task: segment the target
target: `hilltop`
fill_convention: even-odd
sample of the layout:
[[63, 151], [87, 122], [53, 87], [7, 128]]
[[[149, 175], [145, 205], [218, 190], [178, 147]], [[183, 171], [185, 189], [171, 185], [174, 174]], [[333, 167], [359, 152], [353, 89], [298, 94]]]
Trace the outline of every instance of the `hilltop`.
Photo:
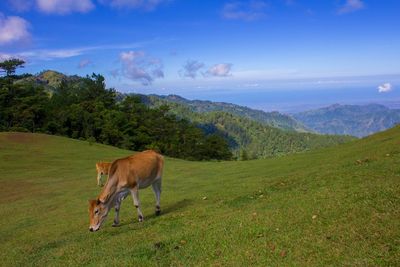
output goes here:
[[170, 95], [164, 96], [151, 94], [153, 95], [140, 95], [144, 101], [152, 105], [157, 106], [162, 104], [171, 103], [181, 104], [194, 112], [202, 113], [213, 112], [223, 112], [228, 113], [256, 121], [269, 126], [279, 129], [300, 132], [311, 132], [305, 126], [288, 115], [277, 112], [267, 112], [250, 108], [249, 107], [223, 102], [218, 102], [199, 100], [189, 100], [177, 95]]
[[400, 122], [400, 109], [390, 109], [385, 106], [376, 104], [362, 105], [342, 105], [336, 104], [324, 108], [302, 112], [293, 115], [295, 118], [314, 131], [320, 133], [329, 134], [350, 135], [359, 137], [363, 137], [392, 127]]
[[121, 210], [121, 227], [113, 228], [110, 217], [100, 232], [92, 233], [88, 232], [87, 199], [94, 198], [100, 190], [96, 185], [94, 162], [101, 160], [110, 160], [133, 153], [108, 146], [60, 137], [25, 133], [0, 133], [0, 167], [2, 171], [0, 202], [0, 227], [2, 259], [3, 265], [99, 265], [218, 266], [324, 266], [329, 265], [396, 266], [400, 257], [398, 242], [400, 235], [399, 213], [400, 207], [400, 126], [364, 139], [321, 150], [272, 159], [232, 162], [192, 162], [167, 158], [161, 202], [162, 217], [153, 216], [154, 197], [150, 189], [141, 190], [141, 197], [145, 219], [144, 223], [138, 223], [130, 196], [123, 202]]

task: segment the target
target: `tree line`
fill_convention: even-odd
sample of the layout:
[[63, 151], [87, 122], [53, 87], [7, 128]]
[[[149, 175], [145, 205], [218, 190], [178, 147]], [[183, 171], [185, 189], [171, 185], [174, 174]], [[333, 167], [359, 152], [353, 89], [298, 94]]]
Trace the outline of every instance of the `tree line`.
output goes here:
[[168, 156], [192, 160], [229, 160], [232, 156], [227, 143], [224, 138], [217, 134], [208, 134], [195, 124], [185, 119], [179, 118], [169, 112], [169, 108], [165, 105], [155, 108], [150, 108], [141, 102], [140, 96], [127, 96], [121, 100], [117, 100], [117, 93], [114, 89], [106, 88], [104, 77], [96, 74], [78, 79], [63, 79], [59, 85], [49, 90], [45, 85], [26, 78], [32, 75], [15, 75], [15, 69], [23, 65], [22, 61], [5, 61], [0, 63], [0, 69], [4, 70], [6, 76], [0, 77], [0, 131], [21, 131], [45, 133], [106, 144], [126, 149], [139, 151], [147, 149], [153, 149]]

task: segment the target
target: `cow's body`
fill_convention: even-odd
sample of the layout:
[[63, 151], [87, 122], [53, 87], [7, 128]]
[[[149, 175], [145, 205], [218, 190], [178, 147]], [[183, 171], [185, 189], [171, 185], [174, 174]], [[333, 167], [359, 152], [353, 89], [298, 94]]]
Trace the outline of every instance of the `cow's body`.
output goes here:
[[103, 185], [101, 181], [102, 176], [104, 175], [108, 175], [109, 173], [109, 169], [111, 165], [111, 163], [109, 162], [98, 162], [96, 163], [97, 179], [97, 184], [98, 186], [102, 186]]
[[96, 200], [91, 200], [89, 204], [90, 226], [90, 231], [97, 231], [100, 227], [107, 215], [111, 207], [115, 204], [115, 211], [114, 226], [119, 225], [119, 210], [121, 202], [130, 192], [138, 212], [139, 221], [143, 221], [143, 216], [140, 205], [138, 190], [152, 185], [156, 199], [156, 214], [160, 215], [160, 205], [161, 183], [164, 161], [161, 155], [151, 150], [149, 150], [124, 158], [115, 160], [111, 165], [109, 171], [109, 178], [102, 191]]

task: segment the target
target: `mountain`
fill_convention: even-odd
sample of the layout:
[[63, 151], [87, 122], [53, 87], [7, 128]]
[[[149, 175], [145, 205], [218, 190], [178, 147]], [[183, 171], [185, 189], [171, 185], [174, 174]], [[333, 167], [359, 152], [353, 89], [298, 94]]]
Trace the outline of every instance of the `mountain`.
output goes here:
[[[217, 134], [224, 137], [228, 142], [233, 153], [236, 158], [264, 158], [305, 151], [318, 148], [330, 146], [349, 141], [354, 139], [353, 137], [345, 136], [321, 135], [317, 134], [277, 128], [265, 123], [260, 122], [246, 116], [239, 115], [239, 108], [245, 110], [246, 114], [254, 114], [257, 112], [248, 108], [226, 103], [216, 103], [208, 101], [190, 101], [178, 96], [139, 95], [143, 103], [155, 107], [166, 105], [169, 107], [169, 111], [177, 116], [196, 123], [209, 134]], [[287, 121], [295, 121], [288, 116], [285, 116], [278, 113], [277, 117], [289, 119]], [[261, 111], [259, 114], [265, 113], [264, 118], [268, 118], [269, 114]], [[224, 108], [224, 111], [213, 111]], [[233, 110], [236, 112], [228, 112], [227, 110]]]
[[363, 137], [392, 127], [400, 122], [400, 109], [390, 109], [385, 106], [376, 104], [362, 105], [342, 105], [336, 104], [331, 106], [314, 110], [307, 111], [295, 114], [293, 116], [309, 128], [317, 132], [327, 134], [352, 135], [352, 136]]
[[165, 103], [178, 103], [186, 106], [192, 111], [201, 113], [217, 111], [226, 112], [256, 121], [280, 129], [301, 132], [311, 132], [305, 126], [294, 119], [290, 116], [276, 112], [266, 112], [230, 103], [199, 100], [189, 100], [179, 96], [175, 95], [159, 96], [161, 95], [149, 95], [149, 100], [153, 105], [157, 105]]
[[20, 83], [33, 82], [37, 84], [42, 85], [49, 91], [52, 91], [59, 86], [62, 82], [63, 81], [73, 81], [78, 82], [79, 80], [83, 78], [76, 75], [69, 76], [59, 72], [51, 70], [46, 70], [34, 75], [30, 75], [24, 78], [16, 80], [15, 83]]

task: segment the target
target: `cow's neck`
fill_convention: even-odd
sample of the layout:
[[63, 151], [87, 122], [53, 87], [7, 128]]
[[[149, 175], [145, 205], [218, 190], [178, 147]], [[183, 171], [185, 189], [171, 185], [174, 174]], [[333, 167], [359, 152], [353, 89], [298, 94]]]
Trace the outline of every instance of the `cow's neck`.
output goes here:
[[103, 203], [110, 208], [110, 207], [115, 199], [115, 197], [117, 193], [117, 184], [116, 179], [108, 179], [107, 183], [106, 184], [98, 197], [99, 200]]

